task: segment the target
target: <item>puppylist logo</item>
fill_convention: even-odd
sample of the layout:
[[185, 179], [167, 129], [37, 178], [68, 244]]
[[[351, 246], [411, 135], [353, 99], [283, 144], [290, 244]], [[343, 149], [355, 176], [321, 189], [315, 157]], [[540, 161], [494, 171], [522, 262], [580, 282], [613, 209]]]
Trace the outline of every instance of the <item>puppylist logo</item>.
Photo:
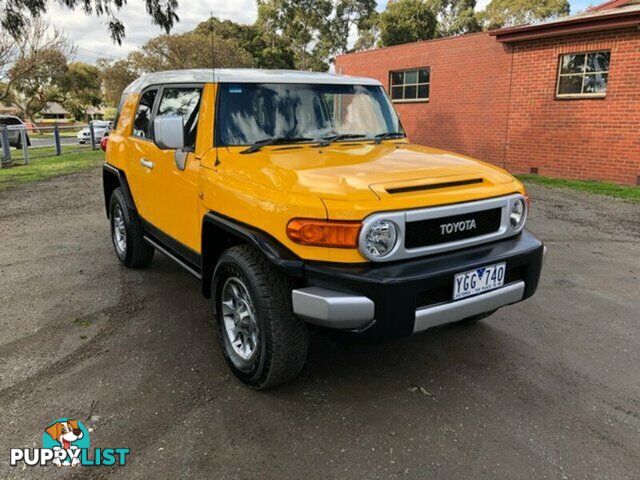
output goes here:
[[43, 448], [12, 448], [10, 452], [10, 466], [16, 466], [21, 462], [29, 466], [45, 466], [51, 464], [59, 467], [68, 466], [74, 467], [79, 466], [125, 466], [127, 456], [131, 451], [127, 448], [96, 448], [90, 451], [90, 437], [88, 429], [78, 420], [67, 418], [60, 418], [46, 427], [42, 437]]

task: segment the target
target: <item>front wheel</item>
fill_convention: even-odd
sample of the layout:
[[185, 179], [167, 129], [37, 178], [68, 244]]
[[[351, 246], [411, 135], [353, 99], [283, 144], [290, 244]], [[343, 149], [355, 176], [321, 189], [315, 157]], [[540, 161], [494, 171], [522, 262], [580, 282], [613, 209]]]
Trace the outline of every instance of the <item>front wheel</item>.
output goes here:
[[305, 323], [294, 315], [291, 303], [292, 284], [288, 277], [275, 270], [272, 266], [259, 252], [247, 245], [231, 247], [223, 253], [216, 266], [212, 282], [212, 297], [217, 337], [226, 361], [231, 370], [242, 381], [254, 389], [264, 389], [276, 386], [296, 378], [301, 371], [306, 360], [308, 344], [308, 331]]

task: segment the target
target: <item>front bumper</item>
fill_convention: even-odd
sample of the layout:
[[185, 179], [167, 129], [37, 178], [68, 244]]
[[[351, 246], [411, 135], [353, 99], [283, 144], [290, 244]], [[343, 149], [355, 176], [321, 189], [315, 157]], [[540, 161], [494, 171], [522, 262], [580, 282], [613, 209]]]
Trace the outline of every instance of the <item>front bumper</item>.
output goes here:
[[[489, 312], [506, 305], [521, 301], [533, 295], [538, 285], [545, 249], [543, 243], [527, 230], [518, 236], [453, 252], [405, 261], [385, 264], [345, 265], [314, 263], [306, 263], [304, 269], [305, 287], [293, 291], [292, 297], [294, 312], [310, 323], [357, 333], [362, 336], [381, 338], [400, 337], [438, 325], [453, 322], [476, 315]], [[454, 274], [501, 262], [507, 262], [507, 272], [504, 286], [492, 291], [452, 302]]]

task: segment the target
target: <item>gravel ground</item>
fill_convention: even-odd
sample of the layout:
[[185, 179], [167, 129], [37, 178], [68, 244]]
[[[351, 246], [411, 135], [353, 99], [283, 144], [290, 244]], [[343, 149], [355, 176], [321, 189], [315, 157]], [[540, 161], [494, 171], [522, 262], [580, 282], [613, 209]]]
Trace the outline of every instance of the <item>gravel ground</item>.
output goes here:
[[[255, 392], [242, 387], [228, 372], [213, 337], [209, 309], [194, 278], [159, 254], [147, 270], [133, 271], [120, 267], [112, 250], [102, 200], [100, 172], [95, 170], [0, 193], [0, 409], [5, 427], [0, 455], [0, 478], [85, 478], [374, 479], [379, 478], [640, 479], [640, 205], [580, 193], [532, 187], [533, 210], [528, 227], [548, 243], [549, 253], [539, 291], [531, 300], [504, 309], [474, 327], [448, 326], [390, 343], [344, 346], [318, 334], [312, 336], [308, 366], [299, 381], [273, 391]], [[10, 447], [39, 447], [44, 426], [59, 417], [80, 418], [91, 430], [92, 447], [125, 447], [132, 450], [126, 467], [117, 468], [8, 467]]]

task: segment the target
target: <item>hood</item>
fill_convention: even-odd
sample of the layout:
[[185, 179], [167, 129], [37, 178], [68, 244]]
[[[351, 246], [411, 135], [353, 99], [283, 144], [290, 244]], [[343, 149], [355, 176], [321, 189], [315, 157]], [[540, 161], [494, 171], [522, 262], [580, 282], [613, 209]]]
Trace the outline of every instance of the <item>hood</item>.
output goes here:
[[[513, 185], [513, 177], [497, 167], [460, 155], [437, 149], [399, 142], [379, 145], [368, 143], [337, 143], [325, 148], [303, 146], [269, 147], [250, 155], [239, 155], [244, 165], [254, 171], [252, 177], [266, 186], [297, 194], [314, 196], [329, 200], [361, 201], [384, 200], [393, 197], [422, 197], [442, 184], [450, 188], [461, 187], [467, 190], [489, 189], [499, 185]], [[244, 162], [251, 160], [250, 165]]]

